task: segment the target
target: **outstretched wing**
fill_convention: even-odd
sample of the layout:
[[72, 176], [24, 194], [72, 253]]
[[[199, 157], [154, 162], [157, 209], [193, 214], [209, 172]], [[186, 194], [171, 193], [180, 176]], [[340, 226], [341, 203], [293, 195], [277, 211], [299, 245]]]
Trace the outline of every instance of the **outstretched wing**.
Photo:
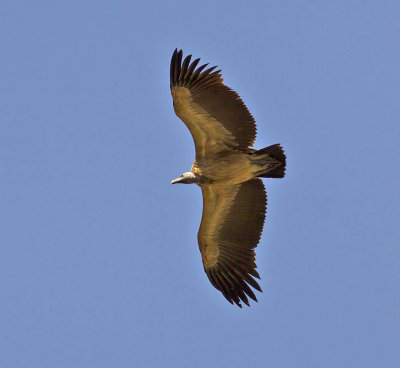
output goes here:
[[252, 116], [238, 94], [224, 84], [219, 70], [214, 72], [215, 66], [204, 70], [208, 64], [196, 68], [201, 59], [196, 59], [191, 64], [191, 54], [182, 61], [182, 51], [175, 50], [171, 59], [170, 78], [170, 86], [175, 111], [178, 116], [188, 127], [194, 140], [197, 159], [211, 153], [220, 152], [233, 147], [244, 150], [253, 145], [256, 135], [256, 126]]
[[198, 234], [198, 240], [205, 272], [213, 286], [219, 290], [230, 303], [234, 303], [241, 307], [240, 300], [249, 305], [247, 296], [256, 301], [256, 297], [249, 286], [261, 292], [260, 287], [253, 277], [260, 278], [256, 268], [254, 249], [257, 245], [261, 236], [265, 219], [267, 198], [264, 186], [260, 179], [253, 179], [230, 187], [210, 185], [202, 186], [203, 202], [203, 213], [200, 228]]

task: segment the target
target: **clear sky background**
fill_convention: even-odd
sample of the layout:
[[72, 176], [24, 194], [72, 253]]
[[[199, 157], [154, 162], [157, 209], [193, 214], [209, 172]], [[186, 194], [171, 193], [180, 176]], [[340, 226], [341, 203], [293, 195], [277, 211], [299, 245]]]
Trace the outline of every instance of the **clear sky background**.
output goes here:
[[[0, 367], [208, 367], [400, 367], [400, 197], [399, 193], [400, 87], [400, 3], [396, 1], [203, 1], [2, 1], [0, 7]], [[256, 255], [263, 293], [257, 293], [259, 303], [240, 309], [229, 304], [209, 282], [203, 270], [196, 238], [203, 204], [198, 186], [170, 186], [171, 180], [190, 168], [195, 152], [190, 133], [173, 112], [169, 86], [169, 62], [175, 46], [222, 68], [225, 83], [240, 94], [258, 123], [257, 149], [279, 142], [284, 146], [289, 161], [285, 180], [264, 180], [269, 197], [266, 224]]]

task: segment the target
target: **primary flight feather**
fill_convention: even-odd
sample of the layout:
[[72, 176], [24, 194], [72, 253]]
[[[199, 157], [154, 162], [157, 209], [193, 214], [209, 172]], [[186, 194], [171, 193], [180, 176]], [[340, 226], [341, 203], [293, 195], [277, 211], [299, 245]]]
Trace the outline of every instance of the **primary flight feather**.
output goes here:
[[200, 58], [191, 62], [191, 54], [182, 61], [182, 52], [176, 49], [172, 56], [170, 70], [170, 85], [174, 108], [177, 115], [189, 129], [194, 140], [196, 155], [190, 171], [183, 174], [170, 183], [196, 183], [201, 187], [203, 198], [203, 213], [198, 235], [198, 242], [205, 272], [213, 286], [221, 292], [228, 301], [241, 307], [241, 301], [249, 305], [248, 297], [258, 301], [251, 287], [261, 292], [261, 288], [255, 279], [260, 277], [256, 269], [254, 249], [257, 245], [262, 233], [266, 211], [267, 197], [261, 177], [268, 178], [283, 178], [285, 173], [286, 159], [283, 149], [277, 144], [258, 150], [252, 149], [256, 136], [256, 127], [254, 119], [237, 93], [224, 84], [219, 70], [215, 71], [215, 67], [207, 68], [207, 64], [198, 67]]

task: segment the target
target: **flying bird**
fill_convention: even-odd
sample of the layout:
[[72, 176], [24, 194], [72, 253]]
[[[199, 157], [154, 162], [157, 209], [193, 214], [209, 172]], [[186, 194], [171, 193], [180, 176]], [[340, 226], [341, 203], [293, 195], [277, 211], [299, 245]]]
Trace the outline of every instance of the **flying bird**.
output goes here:
[[176, 49], [173, 54], [170, 67], [170, 86], [175, 113], [189, 129], [193, 138], [195, 147], [195, 158], [190, 171], [183, 174], [171, 182], [189, 184], [195, 183], [201, 187], [203, 199], [203, 211], [198, 236], [198, 242], [205, 271], [211, 284], [222, 293], [228, 301], [242, 307], [241, 302], [249, 306], [249, 298], [258, 301], [251, 287], [262, 292], [255, 278], [260, 279], [255, 260], [255, 249], [261, 237], [266, 213], [267, 195], [261, 178], [283, 178], [285, 174], [286, 157], [281, 146], [277, 144], [258, 150], [252, 148], [256, 137], [256, 125], [254, 119], [237, 93], [225, 85], [219, 70], [215, 71], [216, 66], [207, 68], [208, 64], [197, 67], [200, 59], [191, 62], [191, 54], [182, 61], [183, 52]]

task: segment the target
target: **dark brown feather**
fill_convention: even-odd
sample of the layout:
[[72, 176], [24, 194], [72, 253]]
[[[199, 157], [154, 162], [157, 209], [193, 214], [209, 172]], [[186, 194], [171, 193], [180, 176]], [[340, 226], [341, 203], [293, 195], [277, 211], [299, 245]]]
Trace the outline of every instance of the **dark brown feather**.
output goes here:
[[271, 178], [282, 178], [285, 176], [286, 164], [286, 156], [284, 151], [280, 144], [276, 144], [262, 149], [255, 152], [255, 154], [267, 154], [271, 157], [281, 162], [281, 165], [272, 170], [268, 171], [264, 174], [259, 175], [260, 177]]
[[181, 82], [183, 81], [185, 76], [187, 72], [187, 69], [189, 65], [191, 59], [191, 55], [188, 55], [184, 60], [182, 64], [182, 67], [180, 72], [179, 81]]
[[192, 75], [193, 72], [198, 64], [200, 60], [200, 58], [198, 58], [194, 60], [190, 65], [184, 77], [184, 80], [186, 80], [188, 79], [190, 75]]

